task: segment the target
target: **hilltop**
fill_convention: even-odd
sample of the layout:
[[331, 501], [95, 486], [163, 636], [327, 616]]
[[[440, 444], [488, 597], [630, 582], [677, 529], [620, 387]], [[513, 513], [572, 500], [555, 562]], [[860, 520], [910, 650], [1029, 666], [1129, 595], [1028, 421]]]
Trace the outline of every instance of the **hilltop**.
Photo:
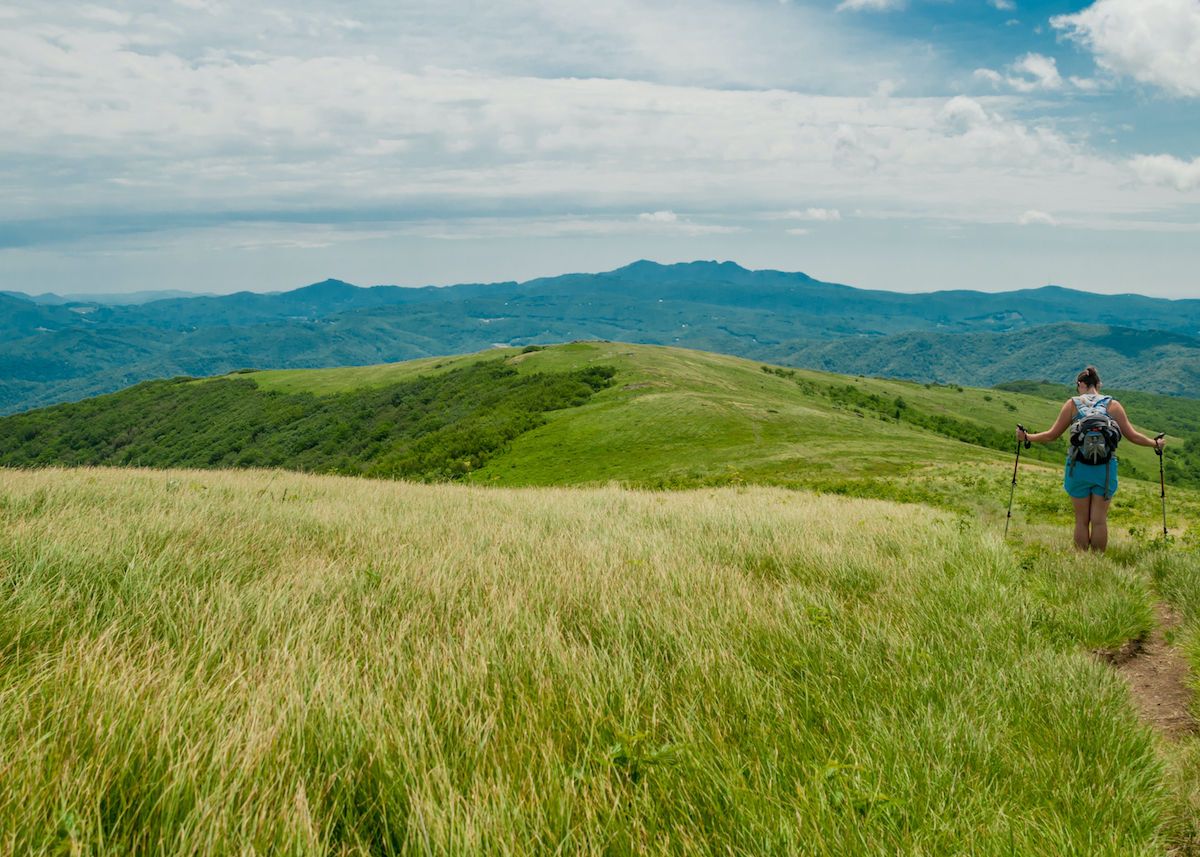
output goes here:
[[[117, 394], [0, 419], [0, 465], [135, 465], [161, 467], [281, 467], [307, 471], [420, 479], [452, 479], [492, 485], [595, 485], [614, 481], [645, 488], [757, 483], [920, 501], [961, 508], [976, 507], [975, 496], [1000, 497], [1004, 485], [977, 485], [980, 471], [1002, 481], [1011, 462], [1014, 423], [1047, 427], [1056, 415], [1065, 395], [1038, 390], [1027, 393], [907, 382], [782, 368], [722, 355], [668, 347], [605, 342], [581, 342], [542, 348], [510, 349], [365, 367], [245, 372], [214, 378], [148, 382]], [[1158, 462], [1151, 451], [1126, 444], [1122, 451], [1122, 476], [1156, 478]], [[1170, 456], [1172, 485], [1200, 484], [1190, 459]], [[1043, 461], [1047, 478], [1060, 466], [1065, 445], [1026, 452], [1027, 462]], [[1135, 420], [1152, 418], [1173, 400], [1154, 397], [1130, 407]], [[1183, 413], [1172, 429], [1185, 427], [1191, 415]]]
[[[748, 270], [731, 262], [697, 262], [666, 265], [642, 261], [612, 271], [507, 282], [439, 287], [357, 286], [333, 278], [291, 291], [163, 299], [123, 307], [93, 301], [48, 305], [0, 293], [0, 414], [121, 389], [142, 380], [180, 374], [203, 376], [244, 368], [303, 368], [370, 364], [476, 351], [498, 344], [517, 347], [578, 339], [606, 339], [695, 348], [770, 362], [839, 371], [879, 373], [953, 383], [993, 383], [1025, 376], [993, 374], [1011, 366], [1045, 365], [1042, 354], [1056, 353], [1051, 380], [1069, 380], [1077, 361], [1104, 363], [1111, 353], [1120, 353], [1118, 385], [1185, 395], [1200, 372], [1200, 301], [1158, 299], [1135, 295], [1098, 295], [1054, 287], [990, 294], [966, 290], [910, 294], [858, 289], [798, 273]], [[1171, 337], [1170, 361], [1164, 365], [1158, 353], [1128, 353], [1130, 331], [1152, 338]], [[1087, 321], [1093, 328], [1045, 327]], [[892, 340], [927, 333], [930, 339]], [[974, 334], [994, 336], [983, 344]]]

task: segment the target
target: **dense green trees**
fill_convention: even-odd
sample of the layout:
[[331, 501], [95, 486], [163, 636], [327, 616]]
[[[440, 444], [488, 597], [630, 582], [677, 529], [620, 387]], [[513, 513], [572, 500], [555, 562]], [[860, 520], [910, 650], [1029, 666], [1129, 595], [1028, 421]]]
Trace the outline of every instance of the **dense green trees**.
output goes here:
[[455, 479], [479, 466], [517, 436], [543, 423], [547, 411], [580, 405], [609, 382], [615, 370], [598, 366], [569, 372], [521, 375], [499, 361], [482, 361], [460, 369], [385, 387], [327, 396], [262, 391], [253, 381], [235, 376], [201, 382], [188, 378], [147, 382], [112, 395], [0, 419], [0, 464], [14, 466], [107, 464], [167, 467], [279, 467], [299, 470], [429, 480]]

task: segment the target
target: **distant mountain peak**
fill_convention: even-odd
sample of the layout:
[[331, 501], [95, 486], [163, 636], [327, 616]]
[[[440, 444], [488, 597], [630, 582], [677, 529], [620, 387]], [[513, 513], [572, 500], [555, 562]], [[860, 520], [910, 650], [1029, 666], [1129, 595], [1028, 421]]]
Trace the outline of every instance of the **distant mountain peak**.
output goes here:
[[299, 288], [284, 294], [308, 297], [332, 297], [350, 294], [358, 291], [358, 287], [341, 280], [330, 278], [313, 284]]
[[698, 260], [688, 262], [662, 263], [645, 259], [641, 259], [610, 272], [614, 274], [627, 273], [643, 273], [660, 271], [699, 270], [714, 270], [746, 272], [749, 270], [732, 261]]

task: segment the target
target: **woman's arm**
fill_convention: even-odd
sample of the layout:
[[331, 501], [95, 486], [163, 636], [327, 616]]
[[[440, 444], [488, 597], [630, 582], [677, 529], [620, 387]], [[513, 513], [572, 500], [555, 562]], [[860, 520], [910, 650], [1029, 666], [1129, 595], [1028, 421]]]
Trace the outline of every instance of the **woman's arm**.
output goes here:
[[1113, 399], [1108, 406], [1108, 411], [1121, 430], [1123, 437], [1137, 445], [1160, 448], [1165, 445], [1166, 439], [1152, 439], [1139, 432], [1132, 426], [1122, 405]]
[[1018, 428], [1017, 435], [1018, 440], [1027, 440], [1031, 442], [1046, 442], [1056, 440], [1069, 426], [1073, 420], [1076, 410], [1073, 400], [1068, 399], [1064, 404], [1053, 426], [1048, 431], [1037, 433], [1022, 433]]

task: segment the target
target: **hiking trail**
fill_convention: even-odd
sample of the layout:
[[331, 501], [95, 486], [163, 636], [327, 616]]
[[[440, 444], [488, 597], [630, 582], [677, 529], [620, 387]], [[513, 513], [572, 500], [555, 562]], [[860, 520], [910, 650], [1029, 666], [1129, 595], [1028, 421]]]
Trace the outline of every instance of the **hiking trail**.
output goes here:
[[1190, 710], [1192, 696], [1189, 667], [1183, 654], [1167, 639], [1168, 633], [1180, 625], [1180, 617], [1175, 609], [1161, 602], [1154, 605], [1155, 623], [1148, 635], [1128, 642], [1117, 650], [1103, 650], [1096, 653], [1115, 668], [1127, 682], [1140, 718], [1166, 739], [1177, 740], [1198, 731], [1198, 725]]

